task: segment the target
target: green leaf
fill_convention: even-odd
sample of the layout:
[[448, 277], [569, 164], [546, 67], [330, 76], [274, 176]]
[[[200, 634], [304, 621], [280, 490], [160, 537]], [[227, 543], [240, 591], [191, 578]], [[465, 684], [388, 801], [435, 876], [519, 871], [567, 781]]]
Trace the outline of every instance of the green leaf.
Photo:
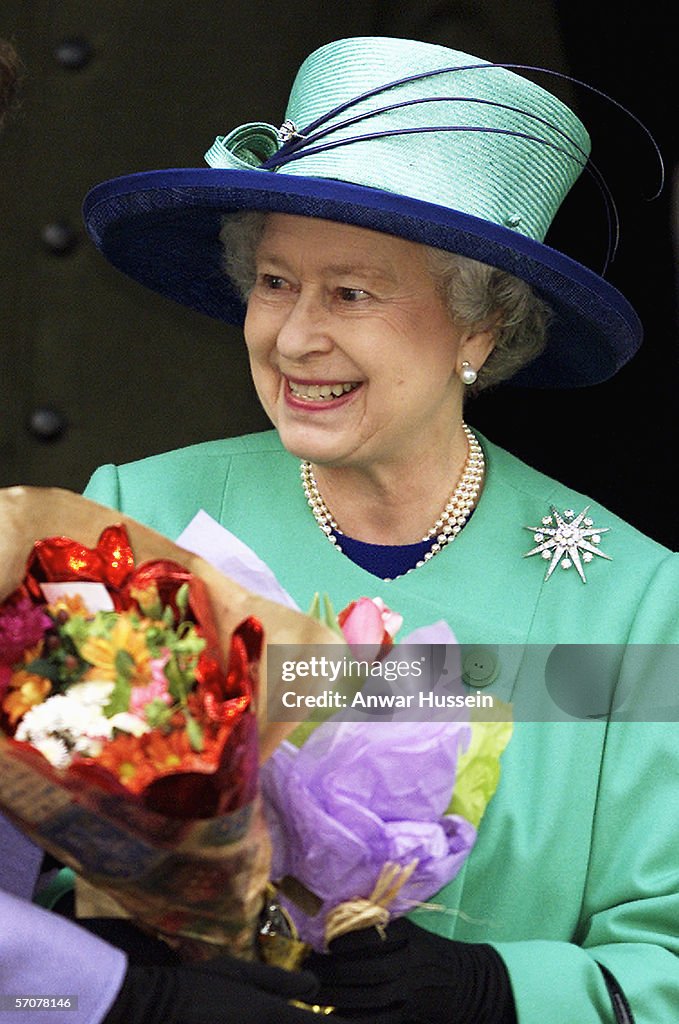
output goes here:
[[181, 585], [176, 594], [175, 599], [176, 604], [182, 619], [186, 618], [189, 604], [189, 585], [187, 581]]
[[327, 593], [323, 595], [324, 609], [324, 623], [341, 637], [343, 637], [343, 635], [336, 613]]
[[182, 626], [178, 635], [169, 645], [175, 654], [196, 657], [202, 652], [206, 645], [206, 640], [198, 635], [193, 624], [185, 623], [182, 625], [188, 627], [184, 630]]
[[131, 679], [134, 674], [135, 668], [135, 662], [133, 657], [125, 650], [118, 650], [116, 653], [114, 663], [117, 675], [120, 678], [127, 681]]
[[104, 709], [104, 713], [107, 718], [111, 718], [116, 714], [129, 711], [129, 707], [132, 687], [130, 682], [126, 679], [119, 676], [114, 684], [114, 688]]
[[506, 721], [471, 721], [471, 740], [466, 750], [459, 755], [454, 789], [446, 814], [458, 814], [467, 819], [477, 828], [500, 780], [500, 758], [512, 735], [511, 706], [503, 704]]
[[61, 636], [70, 638], [75, 646], [78, 648], [92, 635], [101, 635], [101, 629], [97, 632], [92, 623], [88, 623], [83, 615], [76, 615], [71, 616], [66, 622], [59, 625], [58, 631]]
[[188, 677], [182, 670], [176, 656], [172, 656], [164, 668], [164, 673], [168, 681], [168, 688], [171, 695], [179, 702], [184, 702], [192, 686], [193, 680], [192, 676]]
[[36, 675], [46, 678], [53, 682], [57, 682], [59, 678], [59, 670], [57, 665], [45, 659], [36, 659], [25, 666], [25, 670], [30, 673]]
[[157, 698], [144, 705], [144, 716], [148, 724], [152, 728], [161, 728], [168, 723], [175, 711], [175, 707], [171, 705], [169, 706], [163, 701]]
[[288, 735], [287, 740], [295, 746], [301, 748], [315, 729], [319, 727], [322, 723], [319, 721], [308, 721], [301, 723]]
[[199, 752], [203, 751], [203, 730], [195, 719], [186, 711], [185, 715], [187, 726], [187, 737], [191, 746], [194, 751]]
[[340, 626], [333, 606], [327, 593], [320, 595], [317, 591], [313, 598], [307, 614], [318, 621], [322, 624], [327, 626], [343, 638], [342, 630]]

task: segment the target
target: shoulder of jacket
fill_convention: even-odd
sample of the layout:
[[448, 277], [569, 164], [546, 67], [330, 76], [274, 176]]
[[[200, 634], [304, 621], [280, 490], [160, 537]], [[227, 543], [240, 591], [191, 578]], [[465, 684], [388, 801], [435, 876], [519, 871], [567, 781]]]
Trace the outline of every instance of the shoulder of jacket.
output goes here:
[[153, 471], [166, 471], [169, 467], [176, 468], [186, 465], [206, 464], [213, 460], [222, 460], [242, 456], [281, 454], [287, 455], [275, 430], [203, 442], [151, 456], [119, 467], [122, 474]]

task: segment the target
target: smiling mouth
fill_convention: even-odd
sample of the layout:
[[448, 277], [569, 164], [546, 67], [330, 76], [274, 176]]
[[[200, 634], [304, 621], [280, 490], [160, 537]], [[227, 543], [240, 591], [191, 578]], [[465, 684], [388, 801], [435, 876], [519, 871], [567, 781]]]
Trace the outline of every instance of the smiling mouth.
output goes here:
[[331, 399], [341, 397], [359, 387], [360, 382], [338, 382], [330, 384], [318, 384], [294, 382], [288, 379], [287, 383], [290, 393], [296, 398], [311, 401], [327, 401]]

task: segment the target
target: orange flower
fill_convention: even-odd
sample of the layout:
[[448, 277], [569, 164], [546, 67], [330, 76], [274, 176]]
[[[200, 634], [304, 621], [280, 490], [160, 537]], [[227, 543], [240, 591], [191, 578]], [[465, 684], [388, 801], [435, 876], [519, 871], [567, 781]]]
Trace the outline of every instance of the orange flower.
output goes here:
[[145, 734], [145, 746], [147, 758], [159, 775], [180, 768], [184, 770], [191, 770], [196, 764], [200, 760], [192, 749], [185, 730], [181, 729], [165, 734], [155, 731]]
[[31, 707], [44, 701], [50, 693], [52, 686], [51, 681], [44, 677], [22, 670], [13, 673], [9, 684], [9, 688], [2, 702], [2, 706], [12, 726], [16, 725], [19, 720]]
[[86, 673], [85, 678], [93, 678], [112, 681], [117, 678], [116, 657], [120, 651], [126, 652], [132, 659], [134, 663], [133, 681], [135, 685], [144, 685], [151, 680], [150, 658], [142, 623], [137, 630], [128, 616], [120, 615], [108, 637], [91, 637], [83, 643], [80, 649], [80, 655], [94, 667]]
[[165, 734], [153, 730], [138, 737], [121, 734], [105, 745], [95, 760], [120, 779], [119, 780], [128, 788], [137, 794], [156, 778], [179, 771], [190, 771], [200, 767], [203, 763], [199, 755], [192, 750], [184, 728]]
[[110, 742], [105, 744], [96, 761], [118, 778], [126, 786], [134, 792], [138, 792], [151, 782], [154, 776], [153, 772], [145, 757], [144, 750], [139, 737], [135, 737], [128, 734], [119, 734]]
[[87, 616], [89, 611], [81, 596], [78, 594], [72, 595], [66, 594], [61, 596], [54, 602], [48, 605], [48, 609], [53, 619], [61, 612], [65, 612], [69, 617], [75, 615], [82, 615]]

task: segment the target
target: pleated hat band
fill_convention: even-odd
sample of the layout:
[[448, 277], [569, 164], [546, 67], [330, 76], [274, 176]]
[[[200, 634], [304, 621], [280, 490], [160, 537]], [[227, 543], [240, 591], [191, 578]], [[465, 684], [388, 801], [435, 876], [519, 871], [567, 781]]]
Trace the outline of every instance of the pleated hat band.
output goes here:
[[589, 135], [576, 115], [555, 96], [526, 78], [467, 54], [426, 43], [388, 38], [357, 38], [331, 43], [314, 52], [301, 66], [292, 89], [283, 126], [251, 122], [217, 139], [205, 157], [211, 168], [252, 169], [338, 181], [374, 188], [421, 200], [464, 213], [542, 241], [565, 195], [586, 165], [590, 149]]

